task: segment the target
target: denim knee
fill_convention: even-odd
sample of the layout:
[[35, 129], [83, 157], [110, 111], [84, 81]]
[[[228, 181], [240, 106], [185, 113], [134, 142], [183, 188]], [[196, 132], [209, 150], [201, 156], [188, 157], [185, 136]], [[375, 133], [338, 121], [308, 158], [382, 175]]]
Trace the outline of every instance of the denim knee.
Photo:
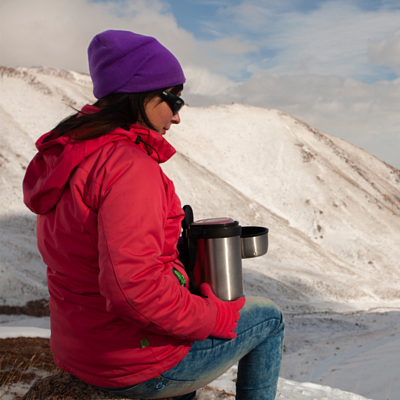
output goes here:
[[276, 326], [275, 330], [271, 333], [271, 337], [272, 336], [278, 335], [283, 333], [285, 328], [285, 324], [282, 312], [274, 302], [266, 298], [262, 297], [251, 296], [246, 298], [246, 302], [244, 308], [240, 311], [241, 315], [241, 320], [243, 318], [243, 323], [250, 323], [254, 326], [258, 324], [273, 320], [276, 321]]

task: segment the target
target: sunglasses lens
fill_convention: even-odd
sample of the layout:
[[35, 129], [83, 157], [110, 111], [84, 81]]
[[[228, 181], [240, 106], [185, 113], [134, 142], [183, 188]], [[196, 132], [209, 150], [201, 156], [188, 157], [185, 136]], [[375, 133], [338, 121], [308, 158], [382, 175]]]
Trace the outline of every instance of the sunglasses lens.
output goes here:
[[173, 112], [174, 115], [177, 114], [185, 103], [184, 102], [180, 97], [168, 91], [163, 91], [161, 95], [161, 96], [168, 104]]
[[173, 107], [173, 113], [176, 114], [178, 113], [184, 104], [184, 101], [178, 97], [178, 98], [175, 103]]

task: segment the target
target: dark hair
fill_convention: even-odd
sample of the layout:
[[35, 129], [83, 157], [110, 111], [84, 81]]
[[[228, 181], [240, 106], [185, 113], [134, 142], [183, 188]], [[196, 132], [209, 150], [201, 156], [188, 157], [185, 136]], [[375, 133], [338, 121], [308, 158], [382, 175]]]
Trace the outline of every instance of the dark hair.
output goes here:
[[[53, 130], [57, 132], [59, 136], [68, 134], [71, 138], [79, 140], [87, 140], [96, 138], [104, 135], [119, 127], [121, 127], [136, 123], [139, 121], [143, 122], [146, 126], [155, 131], [155, 129], [148, 119], [145, 112], [145, 106], [146, 102], [159, 95], [168, 88], [164, 88], [152, 91], [136, 93], [112, 93], [98, 100], [93, 105], [100, 108], [99, 112], [87, 114], [80, 111], [60, 122]], [[172, 87], [171, 92], [177, 95], [183, 90], [183, 84]], [[160, 97], [160, 104], [163, 100]]]

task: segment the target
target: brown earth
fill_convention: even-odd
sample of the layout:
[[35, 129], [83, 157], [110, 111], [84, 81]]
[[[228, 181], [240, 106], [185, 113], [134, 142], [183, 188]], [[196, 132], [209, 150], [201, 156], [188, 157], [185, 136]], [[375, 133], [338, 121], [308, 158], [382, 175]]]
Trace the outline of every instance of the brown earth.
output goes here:
[[0, 314], [13, 315], [19, 315], [23, 314], [26, 315], [39, 317], [44, 316], [50, 316], [49, 303], [49, 299], [39, 299], [37, 300], [29, 301], [23, 306], [18, 306], [0, 305]]
[[[64, 372], [55, 365], [49, 343], [49, 339], [41, 338], [30, 338], [21, 337], [15, 338], [0, 339], [1, 358], [0, 359], [0, 400], [6, 395], [11, 395], [14, 400], [27, 400], [50, 399], [64, 400], [97, 399], [118, 399], [125, 400], [119, 397], [100, 390], [79, 380], [71, 375]], [[24, 391], [21, 387], [27, 387]]]
[[21, 394], [17, 392], [13, 393], [13, 384], [24, 385], [30, 385], [35, 380], [43, 376], [43, 370], [49, 374], [58, 372], [62, 372], [54, 363], [52, 354], [49, 344], [49, 339], [41, 338], [29, 338], [22, 337], [18, 338], [12, 338], [0, 339], [1, 358], [0, 359], [0, 399], [6, 394], [13, 394], [15, 399], [19, 399]]
[[[49, 343], [49, 339], [39, 338], [20, 337], [0, 339], [0, 400], [3, 400], [5, 396], [14, 400], [76, 400], [123, 399], [98, 389], [79, 380], [71, 375], [64, 372], [55, 365]], [[217, 393], [221, 399], [232, 398], [231, 394], [207, 386], [198, 391], [197, 400], [204, 400]]]

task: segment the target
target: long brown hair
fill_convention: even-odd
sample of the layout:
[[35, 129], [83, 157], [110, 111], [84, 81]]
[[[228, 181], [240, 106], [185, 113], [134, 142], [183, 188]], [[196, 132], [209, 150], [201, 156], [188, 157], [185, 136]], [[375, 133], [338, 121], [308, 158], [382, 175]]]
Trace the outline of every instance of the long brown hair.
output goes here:
[[[165, 88], [152, 91], [136, 93], [113, 93], [100, 99], [93, 105], [101, 109], [95, 113], [86, 114], [79, 111], [59, 123], [53, 130], [58, 133], [58, 136], [67, 135], [74, 139], [81, 140], [90, 140], [104, 135], [112, 131], [117, 128], [140, 122], [153, 130], [156, 130], [147, 117], [145, 111], [145, 104], [153, 98], [159, 96], [162, 92], [169, 88]], [[170, 91], [174, 94], [178, 94], [184, 89], [182, 84], [173, 87]], [[160, 97], [160, 102], [164, 101]]]

